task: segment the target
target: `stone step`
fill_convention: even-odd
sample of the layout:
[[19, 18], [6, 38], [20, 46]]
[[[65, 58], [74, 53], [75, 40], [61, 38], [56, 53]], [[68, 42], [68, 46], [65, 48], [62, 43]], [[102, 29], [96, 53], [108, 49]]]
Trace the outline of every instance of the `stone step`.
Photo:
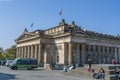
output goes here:
[[[95, 71], [95, 72], [99, 72], [97, 71], [102, 67], [105, 71], [105, 80], [116, 80], [115, 71], [116, 67], [120, 67], [120, 65], [113, 65], [109, 66], [103, 65], [105, 66], [97, 65], [92, 65], [92, 69], [96, 70]], [[92, 79], [93, 78], [92, 73], [88, 73], [86, 64], [84, 67], [75, 67], [77, 68], [73, 70], [69, 70], [68, 73], [74, 75], [80, 76], [81, 75], [88, 77]]]
[[115, 75], [108, 75], [110, 76], [106, 77], [106, 80], [117, 80], [117, 79]]
[[115, 74], [115, 70], [110, 70], [108, 71], [109, 75], [114, 75]]
[[[105, 74], [110, 75], [115, 74], [115, 70], [114, 69], [112, 70], [105, 70]], [[86, 72], [84, 71], [89, 72], [86, 70], [88, 69], [84, 67], [82, 68], [76, 68], [75, 71], [80, 72]], [[96, 74], [97, 72], [98, 74], [99, 69], [94, 69]]]
[[[68, 74], [76, 76], [82, 76], [80, 75], [85, 76], [92, 79], [93, 78], [92, 73], [89, 73], [85, 71], [81, 71], [79, 72], [75, 70], [70, 70], [69, 69]], [[105, 74], [105, 80], [116, 80], [116, 78], [115, 74], [109, 75]]]

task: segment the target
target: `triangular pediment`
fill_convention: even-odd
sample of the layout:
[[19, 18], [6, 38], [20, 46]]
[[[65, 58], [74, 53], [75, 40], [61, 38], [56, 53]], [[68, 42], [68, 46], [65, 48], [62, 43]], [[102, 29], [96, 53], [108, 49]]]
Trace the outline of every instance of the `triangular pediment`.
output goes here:
[[23, 34], [19, 36], [16, 40], [17, 41], [18, 41], [30, 38], [36, 36], [35, 34], [31, 33], [23, 33]]

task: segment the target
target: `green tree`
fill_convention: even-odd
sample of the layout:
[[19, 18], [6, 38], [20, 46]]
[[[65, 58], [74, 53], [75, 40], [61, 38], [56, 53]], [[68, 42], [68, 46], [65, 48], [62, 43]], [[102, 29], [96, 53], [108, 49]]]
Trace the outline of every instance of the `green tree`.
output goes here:
[[1, 53], [0, 55], [0, 60], [3, 60], [4, 58], [4, 57]]
[[2, 55], [7, 59], [15, 59], [16, 57], [16, 46], [15, 45], [10, 48], [6, 49], [5, 53]]
[[0, 60], [3, 60], [4, 58], [3, 53], [2, 55], [3, 51], [3, 49], [4, 48], [0, 47]]

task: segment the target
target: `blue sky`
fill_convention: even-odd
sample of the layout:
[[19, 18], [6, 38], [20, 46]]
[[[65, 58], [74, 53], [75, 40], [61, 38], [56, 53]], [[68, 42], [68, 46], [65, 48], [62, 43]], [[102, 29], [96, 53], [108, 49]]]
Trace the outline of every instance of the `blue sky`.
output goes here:
[[[20, 36], [23, 32], [25, 27], [26, 29], [27, 27], [28, 31], [33, 31], [37, 29], [42, 29], [42, 30], [50, 28], [58, 25], [62, 18], [64, 18], [67, 23], [69, 24], [73, 21], [75, 21], [76, 25], [80, 26], [84, 29], [85, 29], [98, 32], [100, 33], [104, 33], [114, 35], [120, 34], [119, 30], [120, 24], [120, 0], [0, 0], [0, 47], [3, 47], [3, 49], [6, 49], [12, 46], [13, 45], [15, 45], [15, 39]], [[59, 13], [62, 8], [62, 12], [63, 11], [61, 16], [60, 17]], [[33, 23], [34, 23], [33, 27], [31, 27], [29, 26]]]

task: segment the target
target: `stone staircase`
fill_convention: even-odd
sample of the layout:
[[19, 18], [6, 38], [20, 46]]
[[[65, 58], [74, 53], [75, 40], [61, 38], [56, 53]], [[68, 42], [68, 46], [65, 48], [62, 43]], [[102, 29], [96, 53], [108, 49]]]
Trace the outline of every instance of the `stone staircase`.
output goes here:
[[[103, 68], [105, 71], [105, 80], [116, 80], [115, 74], [115, 70], [117, 66], [118, 67], [120, 68], [120, 65], [115, 64], [117, 65], [105, 64], [101, 64], [103, 65], [97, 64], [93, 64], [92, 67], [92, 69], [94, 69], [96, 73], [98, 72], [100, 68]], [[76, 69], [72, 70], [68, 70], [68, 73], [66, 74], [77, 76], [82, 76], [87, 77], [91, 80], [93, 80], [92, 76], [92, 72], [90, 73], [88, 73], [87, 69], [87, 65], [83, 66], [85, 67], [76, 67]]]

